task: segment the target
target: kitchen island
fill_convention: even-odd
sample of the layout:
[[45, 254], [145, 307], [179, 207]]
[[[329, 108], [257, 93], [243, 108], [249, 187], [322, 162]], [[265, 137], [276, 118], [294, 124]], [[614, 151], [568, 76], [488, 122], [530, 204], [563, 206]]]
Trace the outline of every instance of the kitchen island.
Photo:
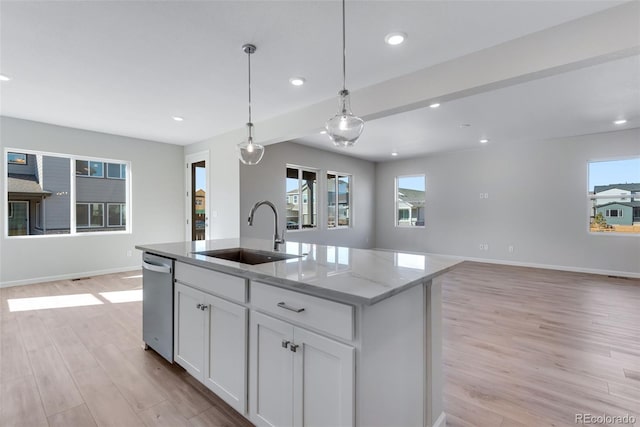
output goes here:
[[197, 253], [233, 248], [272, 251], [273, 241], [245, 238], [146, 245], [136, 246], [142, 251], [175, 260], [174, 315], [174, 359], [179, 364], [256, 425], [263, 426], [445, 426], [442, 402], [441, 319], [441, 287], [439, 276], [453, 268], [459, 261], [431, 255], [329, 246], [292, 242], [283, 245], [280, 252], [293, 256], [288, 259], [252, 265]]

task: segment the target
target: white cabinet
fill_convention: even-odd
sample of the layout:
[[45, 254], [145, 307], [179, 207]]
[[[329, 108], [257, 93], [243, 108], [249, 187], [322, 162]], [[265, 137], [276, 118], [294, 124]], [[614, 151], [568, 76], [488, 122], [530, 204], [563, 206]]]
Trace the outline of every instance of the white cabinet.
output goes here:
[[259, 426], [354, 426], [354, 363], [354, 348], [260, 313], [251, 312], [251, 377], [250, 415], [252, 422]]
[[176, 282], [175, 289], [175, 361], [229, 404], [241, 413], [246, 413], [246, 402], [247, 366], [246, 360], [247, 348], [247, 321], [248, 309], [242, 306], [208, 294]]
[[174, 360], [184, 368], [193, 376], [201, 381], [204, 379], [204, 341], [205, 317], [201, 308], [205, 302], [205, 294], [188, 286], [176, 282], [174, 292], [174, 320], [175, 324], [174, 329]]

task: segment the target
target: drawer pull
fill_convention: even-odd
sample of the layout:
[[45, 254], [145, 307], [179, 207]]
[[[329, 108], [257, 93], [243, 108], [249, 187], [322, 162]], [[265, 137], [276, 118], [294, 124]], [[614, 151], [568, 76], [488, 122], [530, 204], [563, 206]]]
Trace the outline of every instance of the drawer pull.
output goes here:
[[297, 308], [289, 306], [284, 302], [281, 302], [277, 303], [277, 306], [284, 309], [298, 313], [305, 311], [305, 308]]
[[290, 343], [290, 341], [282, 339], [282, 344], [281, 344], [283, 348], [287, 349]]

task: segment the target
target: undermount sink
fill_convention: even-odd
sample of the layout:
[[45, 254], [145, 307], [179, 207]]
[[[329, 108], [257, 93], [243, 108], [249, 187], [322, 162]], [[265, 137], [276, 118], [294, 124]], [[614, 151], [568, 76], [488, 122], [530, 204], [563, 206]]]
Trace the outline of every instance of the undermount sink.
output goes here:
[[223, 259], [251, 265], [280, 261], [286, 259], [299, 258], [302, 256], [296, 255], [256, 250], [241, 248], [232, 248], [230, 249], [225, 249], [194, 252], [192, 253], [194, 254]]

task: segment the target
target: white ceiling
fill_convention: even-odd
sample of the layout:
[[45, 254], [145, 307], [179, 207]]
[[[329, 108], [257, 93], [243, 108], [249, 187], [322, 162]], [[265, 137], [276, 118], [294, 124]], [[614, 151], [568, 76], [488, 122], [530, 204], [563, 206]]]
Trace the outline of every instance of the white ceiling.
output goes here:
[[[253, 41], [259, 49], [252, 58], [254, 118], [257, 122], [334, 97], [340, 86], [340, 3], [335, 1], [122, 1], [0, 2], [0, 72], [13, 79], [0, 85], [0, 115], [185, 145], [242, 127], [246, 121], [246, 57], [239, 46]], [[624, 95], [622, 88], [638, 88], [638, 61], [635, 57], [450, 102], [437, 110], [420, 110], [369, 122], [361, 141], [350, 154], [372, 159], [386, 159], [392, 147], [404, 155], [460, 148], [485, 133], [492, 141], [542, 137], [605, 130], [612, 116], [632, 110], [638, 113], [638, 93]], [[347, 1], [348, 87], [353, 91], [620, 4], [610, 1], [358, 1]], [[384, 44], [384, 34], [396, 29], [409, 34], [406, 44], [393, 48]], [[299, 89], [288, 84], [288, 78], [295, 75], [304, 76], [308, 83]], [[402, 127], [402, 140], [393, 147], [387, 142]], [[185, 122], [173, 122], [172, 115], [184, 116]], [[461, 122], [472, 123], [472, 128], [459, 129]]]
[[[396, 151], [398, 159], [439, 152], [481, 147], [480, 139], [487, 138], [491, 144], [518, 143], [616, 130], [640, 126], [640, 56], [633, 56], [476, 95], [443, 103], [437, 110], [427, 107], [366, 122], [364, 133], [356, 145], [347, 149], [334, 147], [327, 135], [319, 134], [295, 140], [295, 142], [374, 161], [392, 160], [391, 152]], [[615, 125], [612, 121], [626, 117], [628, 123], [623, 126]]]

